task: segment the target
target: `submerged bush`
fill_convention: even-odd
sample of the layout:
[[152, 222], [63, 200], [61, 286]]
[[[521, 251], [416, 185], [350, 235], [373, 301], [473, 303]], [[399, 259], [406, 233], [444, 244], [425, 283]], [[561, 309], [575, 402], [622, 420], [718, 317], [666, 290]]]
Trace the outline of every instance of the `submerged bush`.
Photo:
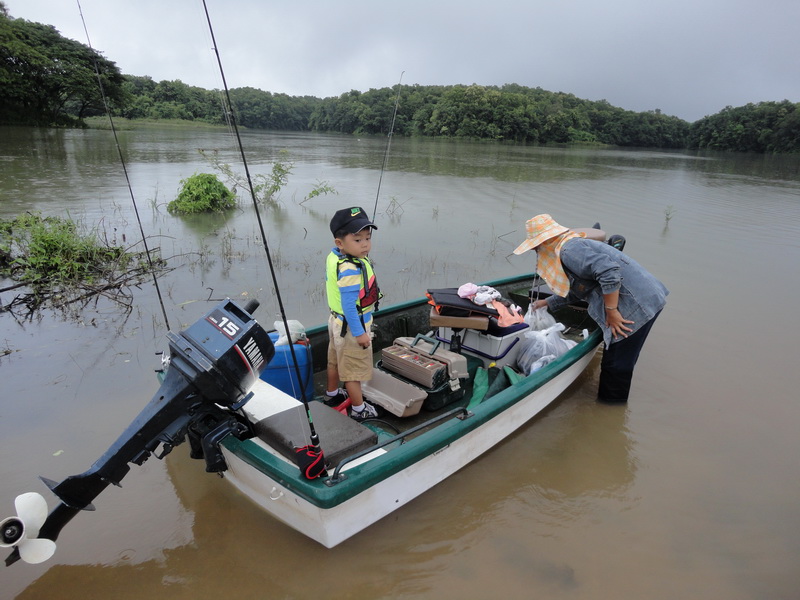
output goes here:
[[200, 173], [180, 181], [182, 186], [177, 198], [167, 205], [168, 212], [180, 214], [192, 214], [206, 212], [219, 212], [236, 207], [236, 198], [234, 193], [230, 190], [214, 174]]
[[43, 217], [38, 214], [26, 213], [11, 220], [0, 221], [0, 273], [19, 281], [32, 282], [44, 279], [61, 282], [92, 281], [103, 274], [110, 263], [117, 267], [126, 265], [130, 258], [122, 247], [103, 245], [95, 235], [81, 234], [75, 222], [58, 217]]
[[166, 261], [161, 258], [159, 248], [148, 253], [132, 251], [109, 241], [104, 233], [94, 230], [83, 233], [79, 225], [69, 219], [51, 216], [46, 218], [36, 213], [26, 213], [10, 220], [0, 220], [0, 276], [17, 282], [0, 288], [0, 293], [15, 290], [13, 294], [5, 295], [0, 303], [0, 313], [10, 312], [19, 318], [32, 318], [42, 308], [53, 308], [65, 311], [75, 311], [76, 315], [91, 302], [97, 302], [102, 297], [118, 304], [129, 312], [133, 306], [133, 289], [138, 288], [147, 277], [167, 270]]

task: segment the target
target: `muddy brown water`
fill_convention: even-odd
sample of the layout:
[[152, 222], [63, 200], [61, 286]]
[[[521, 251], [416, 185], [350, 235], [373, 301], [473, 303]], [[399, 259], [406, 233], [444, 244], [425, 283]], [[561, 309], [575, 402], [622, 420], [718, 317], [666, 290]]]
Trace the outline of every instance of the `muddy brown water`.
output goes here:
[[[436, 598], [539, 597], [573, 599], [706, 597], [730, 600], [797, 597], [800, 557], [800, 378], [796, 347], [800, 324], [794, 310], [800, 287], [800, 158], [608, 149], [550, 148], [443, 141], [394, 139], [381, 189], [373, 254], [387, 304], [418, 297], [427, 289], [496, 278], [531, 269], [530, 256], [510, 257], [530, 216], [547, 211], [563, 224], [588, 227], [595, 222], [629, 240], [626, 251], [661, 278], [672, 294], [641, 355], [629, 406], [611, 407], [596, 404], [597, 361], [543, 414], [453, 477], [335, 549], [326, 550], [263, 513], [221, 480], [189, 461], [185, 444], [162, 461], [151, 459], [97, 499], [97, 512], [78, 515], [62, 532], [55, 558], [41, 566], [17, 564], [0, 572], [1, 598]], [[166, 348], [164, 320], [151, 283], [134, 290], [135, 308], [128, 316], [104, 301], [71, 316], [46, 312], [30, 322], [0, 314], [0, 448], [0, 513], [11, 516], [16, 494], [38, 490], [54, 505], [38, 475], [58, 480], [86, 469], [99, 457], [156, 391], [157, 352]], [[270, 326], [278, 310], [253, 210], [249, 204], [226, 216], [175, 218], [164, 210], [184, 177], [210, 169], [196, 150], [218, 148], [228, 163], [239, 164], [227, 133], [154, 129], [121, 132], [121, 141], [146, 233], [177, 268], [159, 280], [172, 330], [191, 324], [210, 307], [209, 298], [261, 299], [258, 319]], [[310, 326], [324, 320], [323, 261], [331, 243], [327, 223], [335, 209], [357, 203], [372, 214], [385, 144], [383, 139], [247, 132], [243, 139], [253, 172], [264, 172], [285, 148], [295, 168], [277, 206], [263, 211], [288, 316]], [[129, 244], [140, 238], [111, 134], [103, 131], [50, 131], [4, 128], [0, 137], [0, 218], [30, 210], [66, 215]], [[303, 201], [318, 182], [329, 182], [339, 193]]]

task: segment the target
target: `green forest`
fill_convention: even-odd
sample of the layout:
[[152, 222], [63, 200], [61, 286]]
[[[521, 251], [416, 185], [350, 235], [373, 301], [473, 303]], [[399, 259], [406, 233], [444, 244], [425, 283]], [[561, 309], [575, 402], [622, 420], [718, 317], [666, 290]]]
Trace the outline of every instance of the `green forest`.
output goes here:
[[[604, 100], [586, 100], [567, 93], [509, 84], [498, 87], [473, 84], [444, 86], [403, 85], [366, 91], [351, 90], [336, 97], [291, 96], [247, 87], [229, 90], [237, 124], [250, 128], [359, 134], [389, 134], [396, 101], [398, 105], [393, 135], [450, 137], [525, 143], [556, 144], [579, 143], [674, 149], [702, 149], [762, 153], [790, 153], [800, 151], [800, 102], [767, 101], [722, 109], [693, 123], [656, 111], [636, 112], [616, 107]], [[227, 123], [222, 92], [190, 86], [178, 80], [155, 82], [151, 77], [122, 74], [115, 63], [84, 44], [63, 37], [53, 26], [12, 18], [0, 0], [0, 125], [83, 127], [87, 117], [106, 114], [105, 105], [117, 118], [154, 120], [173, 119], [220, 125]]]

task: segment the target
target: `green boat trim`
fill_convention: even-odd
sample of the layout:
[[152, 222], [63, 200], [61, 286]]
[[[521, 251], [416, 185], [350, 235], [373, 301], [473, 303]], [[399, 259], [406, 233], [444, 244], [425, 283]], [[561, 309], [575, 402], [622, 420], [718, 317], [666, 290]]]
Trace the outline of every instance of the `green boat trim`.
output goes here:
[[[431, 455], [485, 424], [566, 370], [596, 348], [602, 341], [601, 330], [595, 330], [589, 336], [556, 360], [472, 408], [468, 417], [463, 419], [453, 418], [369, 461], [352, 467], [346, 471], [346, 476], [333, 485], [328, 485], [325, 478], [314, 480], [307, 480], [300, 475], [296, 465], [272, 454], [250, 439], [242, 441], [230, 436], [223, 441], [224, 447], [242, 460], [311, 504], [322, 509], [330, 509], [358, 495], [377, 483], [408, 468], [424, 458]], [[397, 310], [415, 306], [419, 300], [399, 306]]]

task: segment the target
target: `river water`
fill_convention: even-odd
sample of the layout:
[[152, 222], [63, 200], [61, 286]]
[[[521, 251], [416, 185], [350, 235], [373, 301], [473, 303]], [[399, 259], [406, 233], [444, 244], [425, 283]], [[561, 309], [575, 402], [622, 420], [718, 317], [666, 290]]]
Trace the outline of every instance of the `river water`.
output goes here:
[[[628, 406], [596, 404], [597, 360], [549, 410], [453, 477], [334, 550], [326, 550], [269, 517], [189, 458], [186, 444], [161, 461], [152, 459], [96, 499], [97, 512], [79, 515], [63, 530], [55, 558], [41, 566], [18, 564], [1, 572], [1, 598], [435, 598], [668, 599], [693, 597], [737, 599], [796, 598], [800, 584], [800, 413], [797, 344], [800, 322], [794, 310], [800, 287], [800, 158], [585, 148], [558, 148], [397, 138], [392, 142], [378, 200], [373, 255], [387, 304], [422, 296], [426, 289], [496, 278], [533, 269], [532, 256], [510, 256], [524, 236], [524, 220], [545, 211], [567, 226], [601, 226], [628, 239], [626, 251], [666, 283], [672, 293], [639, 361]], [[36, 490], [55, 503], [38, 476], [59, 480], [90, 467], [157, 390], [158, 351], [166, 349], [165, 322], [151, 281], [134, 290], [134, 310], [128, 315], [103, 300], [75, 314], [44, 313], [29, 321], [0, 313], [0, 442], [0, 516], [11, 516], [16, 494]], [[145, 234], [175, 268], [159, 279], [170, 328], [176, 330], [196, 321], [218, 298], [260, 299], [259, 321], [271, 325], [278, 310], [254, 210], [247, 199], [229, 216], [173, 217], [165, 210], [184, 177], [212, 169], [197, 149], [214, 150], [241, 173], [234, 139], [222, 130], [145, 129], [118, 133]], [[373, 213], [386, 139], [328, 135], [244, 132], [243, 141], [252, 173], [265, 173], [281, 156], [295, 167], [276, 205], [261, 211], [287, 316], [311, 326], [324, 320], [323, 261], [331, 243], [328, 222], [335, 209], [358, 204]], [[134, 245], [141, 238], [113, 136], [107, 131], [65, 131], [0, 129], [0, 219], [28, 210], [70, 217], [114, 241]], [[338, 193], [304, 200], [314, 186], [324, 181]]]

